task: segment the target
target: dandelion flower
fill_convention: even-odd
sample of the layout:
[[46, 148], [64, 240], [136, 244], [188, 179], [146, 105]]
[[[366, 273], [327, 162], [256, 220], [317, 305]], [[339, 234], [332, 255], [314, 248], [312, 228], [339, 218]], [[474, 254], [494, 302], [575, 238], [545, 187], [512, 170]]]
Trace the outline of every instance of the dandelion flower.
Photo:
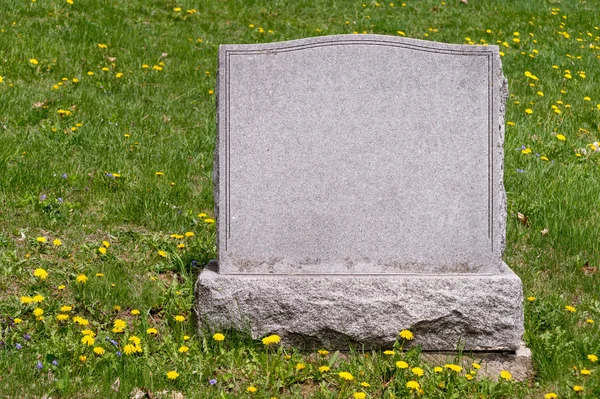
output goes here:
[[357, 392], [353, 393], [353, 398], [356, 399], [364, 399], [366, 398], [366, 394], [363, 392]]
[[124, 346], [123, 351], [126, 355], [130, 355], [136, 353], [137, 351], [136, 346], [132, 344], [128, 344]]
[[107, 253], [107, 249], [104, 247], [99, 247], [98, 250], [101, 254], [105, 254]]
[[424, 375], [424, 371], [423, 369], [418, 367], [415, 367], [411, 369], [411, 372], [416, 375], [420, 377]]
[[37, 236], [36, 241], [39, 243], [43, 244], [47, 242], [47, 239], [45, 237], [41, 236], [39, 237], [38, 238]]
[[141, 341], [141, 339], [139, 337], [135, 336], [132, 335], [128, 340], [129, 342], [133, 342], [135, 346], [136, 345], [140, 345]]
[[65, 314], [58, 314], [56, 317], [57, 320], [60, 321], [65, 321], [69, 319], [69, 315]]
[[528, 107], [525, 111], [525, 113], [527, 113], [529, 115], [533, 114], [533, 110], [529, 108]]
[[13, 320], [15, 324], [18, 324], [22, 322], [22, 319], [18, 318], [16, 318]]
[[185, 235], [187, 237], [193, 237], [195, 234], [192, 232], [186, 232]]
[[566, 137], [565, 136], [561, 134], [558, 134], [557, 133], [556, 138], [561, 141], [565, 141], [566, 139]]
[[119, 72], [115, 74], [116, 79], [117, 78], [121, 78], [123, 75], [123, 73]]
[[323, 373], [329, 371], [330, 371], [330, 367], [326, 366], [321, 366], [318, 368], [319, 372]]
[[582, 392], [584, 390], [583, 386], [577, 385], [576, 384], [573, 388], [574, 391], [577, 392]]
[[94, 72], [90, 71], [88, 71], [87, 74], [89, 76], [93, 76], [94, 74]]
[[438, 373], [443, 371], [443, 368], [438, 366], [433, 368], [434, 372]]
[[339, 377], [345, 380], [350, 381], [354, 380], [354, 378], [352, 374], [348, 372], [343, 371], [338, 373]]
[[92, 337], [95, 337], [96, 335], [93, 330], [87, 329], [86, 329], [80, 332], [84, 335], [88, 335]]
[[80, 362], [84, 363], [87, 359], [88, 358], [84, 355], [80, 355], [79, 358]]
[[147, 334], [150, 335], [156, 335], [157, 333], [158, 332], [156, 328], [148, 328], [146, 331]]
[[33, 310], [33, 315], [37, 317], [42, 316], [44, 312], [43, 309], [39, 308], [37, 308]]
[[177, 315], [174, 317], [175, 321], [180, 322], [184, 322], [186, 320], [184, 316], [180, 315]]
[[32, 298], [28, 296], [21, 296], [20, 299], [21, 303], [24, 304], [28, 304], [33, 302], [33, 298]]
[[590, 324], [594, 324], [594, 320], [589, 318], [587, 320], [586, 318], [586, 323]]
[[413, 338], [413, 333], [408, 330], [402, 330], [399, 335], [400, 335], [400, 337], [405, 339], [408, 340], [412, 340]]
[[53, 245], [57, 247], [62, 245], [62, 244], [61, 240], [57, 238], [58, 239], [54, 239], [53, 241]]
[[203, 221], [208, 224], [213, 224], [215, 223], [214, 219], [208, 218]]
[[412, 390], [418, 390], [420, 389], [420, 385], [417, 381], [411, 380], [406, 383], [406, 387]]
[[396, 353], [392, 350], [387, 350], [382, 353], [388, 356], [392, 356]]
[[329, 353], [330, 352], [324, 349], [319, 349], [321, 350], [318, 350], [319, 355], [323, 356], [327, 356]]
[[262, 343], [265, 345], [267, 345], [276, 344], [280, 342], [280, 336], [274, 334], [266, 337], [262, 339]]
[[167, 257], [167, 253], [163, 250], [159, 250], [158, 253], [159, 256], [165, 258]]
[[94, 345], [95, 341], [94, 337], [93, 337], [90, 335], [84, 335], [81, 339], [81, 343], [85, 344], [89, 346], [90, 346]]
[[575, 313], [576, 312], [576, 308], [572, 306], [567, 305], [566, 307], [565, 305], [565, 310], [571, 313]]
[[587, 369], [581, 369], [580, 372], [581, 375], [587, 376], [591, 374], [591, 371]]
[[360, 385], [366, 388], [370, 387], [371, 385], [367, 382], [361, 382], [361, 384]]
[[86, 275], [82, 274], [79, 274], [76, 279], [77, 282], [82, 284], [86, 283], [88, 279]]
[[306, 368], [306, 364], [302, 363], [297, 363], [295, 367], [298, 371], [302, 370]]
[[41, 268], [37, 268], [39, 269], [35, 269], [33, 275], [41, 280], [46, 280], [48, 276], [48, 272], [45, 270]]
[[105, 353], [105, 349], [101, 347], [94, 347], [93, 351], [95, 354], [100, 356], [104, 354]]
[[558, 397], [556, 393], [551, 392], [546, 394], [545, 393], [544, 398], [547, 399], [557, 399]]
[[477, 370], [479, 370], [481, 367], [481, 365], [477, 363], [472, 363], [472, 367]]
[[500, 373], [500, 377], [505, 380], [508, 381], [509, 381], [513, 378], [512, 377], [511, 373], [505, 370], [502, 370]]
[[33, 65], [38, 65], [39, 63], [37, 59], [33, 58], [28, 61]]
[[396, 364], [397, 367], [401, 369], [405, 369], [409, 367], [408, 363], [407, 363], [404, 361], [397, 361]]
[[176, 371], [173, 370], [166, 373], [167, 378], [173, 380], [177, 379], [178, 378], [180, 374]]
[[36, 303], [40, 303], [44, 301], [45, 299], [42, 295], [38, 294], [32, 298], [32, 301]]
[[248, 386], [250, 387], [247, 387], [246, 391], [250, 393], [254, 393], [257, 392], [257, 388], [253, 386]]
[[71, 5], [75, 4], [74, 3], [74, 1], [72, 0], [66, 0], [67, 3]]
[[126, 321], [119, 319], [115, 319], [114, 323], [113, 324], [113, 332], [118, 333], [123, 332], [124, 329], [127, 325]]
[[453, 371], [457, 372], [457, 373], [462, 371], [462, 367], [458, 365], [454, 364], [446, 364], [445, 363], [444, 368], [449, 369]]
[[589, 360], [594, 363], [598, 362], [598, 357], [594, 354], [588, 354], [587, 356], [588, 360]]
[[189, 351], [189, 347], [185, 346], [181, 346], [178, 350], [178, 352], [183, 353], [187, 353]]
[[215, 333], [217, 334], [214, 334], [212, 338], [214, 339], [212, 340], [219, 341], [224, 341], [225, 337], [224, 335], [220, 333]]

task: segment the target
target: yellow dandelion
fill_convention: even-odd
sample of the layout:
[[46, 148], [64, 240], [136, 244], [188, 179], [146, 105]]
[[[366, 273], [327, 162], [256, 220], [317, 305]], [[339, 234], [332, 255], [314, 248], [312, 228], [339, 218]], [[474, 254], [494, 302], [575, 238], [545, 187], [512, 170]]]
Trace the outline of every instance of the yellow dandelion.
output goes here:
[[20, 299], [21, 303], [24, 304], [28, 304], [33, 302], [33, 298], [32, 298], [28, 296], [21, 296]]
[[123, 77], [124, 74], [120, 72], [116, 73], [115, 76], [116, 78], [120, 78]]
[[18, 324], [22, 322], [22, 319], [18, 318], [16, 318], [13, 320], [15, 324]]
[[352, 374], [348, 372], [343, 371], [338, 373], [339, 377], [345, 380], [350, 381], [354, 380], [354, 378]]
[[93, 330], [88, 329], [84, 329], [86, 330], [81, 331], [82, 335], [88, 335], [93, 337], [97, 336], [96, 335]]
[[94, 74], [94, 72], [90, 71], [88, 71], [87, 74], [89, 76], [93, 76]]
[[37, 317], [41, 316], [44, 313], [43, 309], [39, 308], [35, 308], [33, 311], [33, 315]]
[[366, 394], [363, 392], [357, 392], [353, 393], [353, 398], [356, 399], [364, 399], [366, 398]]
[[134, 345], [140, 345], [141, 341], [142, 340], [138, 337], [133, 335], [128, 338], [129, 343], [130, 342], [133, 342]]
[[32, 299], [32, 301], [36, 303], [40, 303], [44, 301], [45, 299], [43, 295], [37, 294]]
[[411, 331], [407, 330], [402, 330], [399, 334], [401, 338], [403, 338], [407, 340], [411, 340], [413, 339], [413, 335]]
[[147, 334], [150, 335], [156, 335], [157, 333], [158, 332], [156, 328], [148, 328], [146, 331]]
[[218, 341], [224, 341], [225, 337], [222, 333], [217, 333], [212, 336], [213, 340]]
[[544, 397], [546, 399], [557, 399], [558, 397], [559, 396], [555, 393], [552, 392], [545, 394]]
[[39, 63], [37, 59], [33, 58], [28, 61], [33, 65], [38, 65]]
[[183, 316], [181, 315], [178, 315], [174, 316], [175, 321], [179, 322], [183, 322], [187, 319]]
[[396, 364], [397, 367], [401, 369], [405, 369], [409, 367], [408, 363], [407, 363], [404, 361], [397, 361]]
[[140, 313], [140, 311], [136, 309], [132, 309], [134, 310], [131, 310], [131, 315], [139, 315]]
[[565, 136], [561, 134], [558, 134], [557, 133], [556, 138], [561, 141], [565, 141], [566, 139], [566, 137]]
[[384, 355], [391, 356], [395, 355], [395, 351], [391, 350], [387, 350], [383, 352]]
[[589, 360], [594, 363], [598, 362], [598, 357], [594, 354], [588, 354], [587, 356], [588, 360]]
[[306, 364], [302, 363], [297, 363], [295, 367], [298, 371], [302, 370], [306, 368]]
[[81, 343], [85, 344], [89, 346], [90, 346], [94, 345], [95, 341], [94, 337], [93, 337], [90, 335], [84, 335], [81, 339]]
[[39, 269], [35, 269], [33, 275], [41, 280], [46, 280], [48, 276], [48, 272], [45, 270], [41, 268], [37, 268]]
[[500, 373], [500, 378], [505, 379], [503, 380], [509, 381], [513, 378], [512, 377], [511, 373], [505, 370], [502, 370]]
[[62, 245], [62, 244], [61, 240], [57, 238], [58, 239], [54, 239], [53, 241], [53, 245], [57, 247]]
[[443, 368], [438, 366], [433, 368], [434, 372], [439, 373], [443, 371]]
[[47, 242], [47, 239], [45, 237], [41, 236], [40, 236], [36, 238], [36, 241], [39, 243], [43, 244]]
[[187, 353], [189, 351], [189, 347], [185, 346], [181, 346], [178, 350], [178, 352], [183, 353]]
[[329, 371], [330, 371], [330, 367], [326, 366], [321, 366], [318, 368], [319, 372], [323, 373]]
[[424, 370], [422, 368], [418, 367], [415, 367], [411, 369], [411, 372], [416, 375], [420, 377], [424, 375]]
[[163, 250], [159, 250], [158, 253], [159, 256], [165, 258], [167, 257], [167, 253]]
[[579, 385], [575, 385], [573, 388], [574, 391], [577, 392], [582, 392], [584, 389], [584, 387]]
[[367, 382], [361, 382], [361, 384], [360, 385], [366, 388], [371, 387], [371, 385]]
[[136, 353], [137, 351], [136, 346], [132, 344], [128, 344], [123, 347], [123, 351], [126, 355], [130, 355]]
[[318, 350], [319, 355], [323, 356], [327, 356], [329, 353], [330, 352], [324, 349], [319, 349], [321, 350]]
[[80, 362], [84, 363], [87, 359], [88, 358], [84, 355], [80, 355], [79, 358]]
[[449, 369], [453, 371], [457, 372], [457, 373], [462, 371], [462, 367], [458, 365], [454, 364], [446, 364], [445, 363], [444, 368]]
[[528, 107], [525, 111], [525, 113], [529, 114], [529, 115], [533, 114], [533, 110], [529, 108]]
[[586, 376], [591, 375], [591, 371], [587, 369], [581, 369], [580, 372], [580, 374]]
[[575, 313], [576, 312], [576, 308], [572, 306], [568, 305], [566, 305], [565, 308], [565, 310], [571, 313]]
[[166, 373], [167, 378], [173, 380], [177, 379], [180, 375], [178, 372], [173, 370]]
[[82, 284], [86, 283], [88, 279], [86, 275], [84, 274], [79, 274], [76, 279], [77, 283], [81, 283]]
[[418, 390], [420, 389], [420, 385], [417, 381], [411, 380], [406, 383], [406, 387], [412, 390]]
[[265, 345], [267, 345], [276, 344], [280, 342], [280, 336], [276, 335], [271, 335], [262, 339], [262, 343]]
[[60, 321], [65, 321], [69, 319], [69, 315], [67, 314], [58, 314], [56, 317], [57, 320]]
[[209, 218], [205, 219], [204, 218], [204, 222], [208, 224], [213, 224], [216, 222], [213, 219]]
[[104, 354], [105, 353], [105, 349], [101, 347], [94, 347], [93, 351], [96, 355], [100, 356]]
[[185, 237], [193, 237], [195, 234], [192, 232], [188, 232], [190, 231], [186, 232], [185, 233]]
[[107, 253], [107, 249], [104, 247], [99, 247], [98, 250], [98, 252], [102, 253], [100, 254], [105, 254]]

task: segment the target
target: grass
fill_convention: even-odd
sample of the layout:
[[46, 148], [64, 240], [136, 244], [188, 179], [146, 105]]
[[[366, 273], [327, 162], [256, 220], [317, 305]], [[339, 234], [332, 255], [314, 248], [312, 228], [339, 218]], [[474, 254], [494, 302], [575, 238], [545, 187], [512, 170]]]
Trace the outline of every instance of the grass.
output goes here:
[[[347, 398], [351, 397], [386, 398], [417, 396], [427, 398], [542, 398], [552, 392], [563, 398], [600, 397], [597, 360], [592, 355], [600, 356], [598, 268], [600, 261], [599, 167], [600, 105], [600, 37], [597, 1], [435, 1], [384, 3], [353, 1], [159, 1], [40, 0], [5, 2], [0, 10], [0, 358], [0, 397], [132, 397], [136, 392], [150, 397], [239, 398]], [[508, 197], [507, 243], [505, 260], [523, 280], [525, 293], [526, 341], [534, 355], [535, 379], [522, 383], [496, 378], [469, 378], [472, 366], [458, 372], [442, 366], [441, 373], [422, 363], [417, 349], [386, 354], [356, 350], [348, 355], [305, 353], [253, 341], [243, 334], [226, 332], [223, 342], [197, 330], [191, 316], [194, 279], [203, 265], [216, 256], [211, 176], [215, 135], [215, 77], [219, 43], [258, 43], [354, 32], [399, 35], [443, 42], [499, 45], [511, 95], [507, 105], [504, 179]], [[95, 334], [93, 346], [82, 341], [86, 328]], [[127, 322], [123, 332], [113, 332], [116, 319]], [[406, 387], [407, 381], [418, 381], [423, 392]], [[36, 268], [48, 272], [46, 280], [34, 275]], [[424, 369], [421, 378], [411, 371], [414, 366]], [[411, 365], [406, 370], [397, 366], [401, 360]], [[176, 371], [180, 376], [169, 380], [167, 372]]]

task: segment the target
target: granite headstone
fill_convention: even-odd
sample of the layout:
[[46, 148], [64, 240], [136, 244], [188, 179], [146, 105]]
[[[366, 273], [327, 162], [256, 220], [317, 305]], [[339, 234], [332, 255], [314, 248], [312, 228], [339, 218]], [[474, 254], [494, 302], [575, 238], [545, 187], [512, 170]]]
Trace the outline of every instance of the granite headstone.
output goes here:
[[217, 121], [218, 133], [214, 169], [218, 259], [203, 270], [196, 285], [196, 311], [200, 323], [213, 329], [247, 329], [255, 338], [270, 333], [281, 335], [283, 342], [305, 348], [344, 348], [352, 344], [378, 349], [391, 346], [401, 329], [411, 329], [424, 350], [455, 350], [459, 345], [465, 349], [515, 351], [521, 344], [523, 331], [522, 282], [501, 259], [505, 244], [506, 201], [503, 180], [504, 110], [507, 88], [497, 47], [447, 44], [379, 35], [340, 35], [266, 44], [220, 46], [219, 56]]

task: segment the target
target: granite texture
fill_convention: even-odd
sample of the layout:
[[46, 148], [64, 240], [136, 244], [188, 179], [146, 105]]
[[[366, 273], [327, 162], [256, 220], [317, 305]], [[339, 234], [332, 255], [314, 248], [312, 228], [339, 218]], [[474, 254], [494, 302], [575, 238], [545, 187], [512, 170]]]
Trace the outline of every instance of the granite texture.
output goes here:
[[456, 350], [459, 345], [466, 350], [515, 351], [521, 344], [523, 331], [522, 292], [520, 279], [504, 264], [497, 275], [479, 275], [467, 274], [438, 276], [417, 274], [369, 275], [223, 275], [216, 272], [216, 262], [204, 269], [196, 284], [196, 311], [201, 327], [219, 331], [230, 329], [249, 331], [255, 339], [270, 334], [280, 335], [284, 344], [304, 349], [346, 349], [351, 345], [373, 349], [391, 347], [402, 329], [410, 329], [415, 335], [414, 342], [427, 351]]
[[218, 142], [214, 167], [219, 261], [221, 273], [495, 273], [500, 267], [505, 238], [505, 195], [502, 181], [504, 106], [506, 87], [497, 46], [454, 45], [379, 35], [340, 35], [258, 45], [221, 45], [219, 55], [218, 90]]
[[218, 133], [214, 169], [218, 260], [201, 272], [196, 285], [195, 309], [200, 325], [216, 331], [226, 328], [249, 330], [255, 339], [268, 334], [280, 334], [283, 343], [307, 349], [319, 348], [344, 349], [351, 345], [373, 348], [390, 348], [400, 330], [409, 328], [425, 351], [455, 350], [516, 351], [523, 335], [522, 281], [501, 261], [505, 243], [506, 203], [503, 178], [504, 113], [507, 90], [497, 47], [454, 45], [379, 35], [340, 35], [258, 45], [221, 45], [219, 52], [217, 111]]

